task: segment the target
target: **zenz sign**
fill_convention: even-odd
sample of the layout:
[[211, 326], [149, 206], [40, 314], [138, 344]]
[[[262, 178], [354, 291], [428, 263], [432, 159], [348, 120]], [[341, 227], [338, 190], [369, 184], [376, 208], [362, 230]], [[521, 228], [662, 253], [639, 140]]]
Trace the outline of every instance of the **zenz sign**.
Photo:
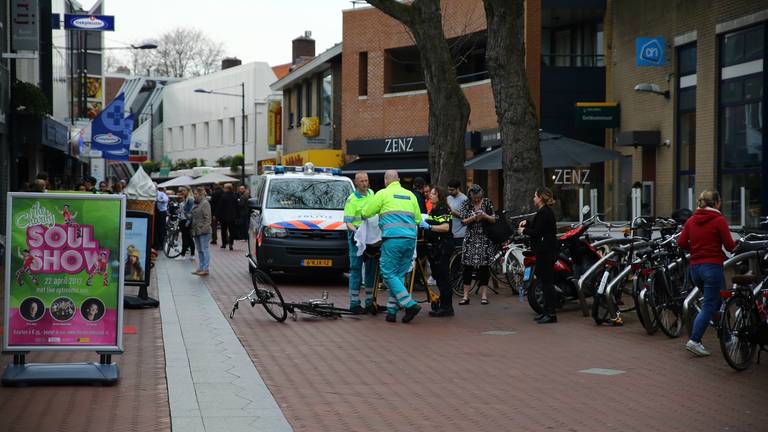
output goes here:
[[559, 185], [585, 185], [590, 184], [589, 178], [591, 169], [555, 169], [553, 177], [554, 179], [554, 184]]
[[404, 138], [397, 138], [385, 139], [386, 146], [385, 149], [385, 153], [399, 153], [414, 152], [413, 141], [413, 137], [408, 137]]
[[408, 136], [404, 137], [390, 137], [377, 139], [361, 140], [347, 140], [347, 153], [357, 155], [388, 155], [405, 154], [428, 153], [429, 149], [427, 141], [427, 136]]

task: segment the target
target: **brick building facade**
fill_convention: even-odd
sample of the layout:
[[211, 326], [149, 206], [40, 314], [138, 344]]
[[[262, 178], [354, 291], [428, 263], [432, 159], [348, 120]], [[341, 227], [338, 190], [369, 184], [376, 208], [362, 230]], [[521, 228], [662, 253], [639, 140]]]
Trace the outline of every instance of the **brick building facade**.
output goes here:
[[[723, 210], [733, 224], [741, 224], [741, 187], [745, 187], [746, 199], [744, 223], [755, 224], [757, 214], [765, 214], [766, 189], [762, 184], [768, 171], [763, 155], [767, 136], [762, 132], [765, 121], [764, 71], [768, 15], [768, 1], [730, 0], [711, 1], [693, 0], [673, 2], [658, 0], [639, 2], [628, 0], [608, 0], [605, 19], [606, 61], [606, 99], [621, 104], [621, 127], [615, 131], [607, 131], [606, 140], [631, 159], [612, 163], [606, 170], [606, 191], [612, 199], [614, 209], [620, 207], [629, 192], [625, 185], [629, 182], [645, 182], [649, 193], [652, 185], [654, 195], [644, 194], [644, 210], [666, 217], [677, 208], [689, 206], [689, 186], [694, 197], [704, 189], [719, 189], [723, 195]], [[659, 67], [638, 67], [636, 61], [636, 38], [662, 36], [665, 41], [666, 64]], [[657, 84], [662, 94], [634, 91], [637, 84]], [[637, 131], [650, 131], [654, 133], [641, 139]], [[625, 169], [631, 166], [631, 174]]]
[[[408, 144], [423, 141], [428, 132], [428, 100], [413, 39], [402, 24], [370, 6], [343, 11], [342, 97], [341, 114], [343, 128], [341, 132], [342, 149], [350, 162], [356, 156], [386, 159], [387, 168], [399, 169], [406, 182], [416, 176], [428, 177], [426, 148]], [[475, 69], [470, 68], [457, 73], [471, 108], [467, 132], [477, 132], [497, 129], [497, 122], [491, 86], [484, 65], [484, 32], [486, 25], [482, 0], [444, 0], [442, 4], [444, 30], [447, 38], [457, 44], [475, 44], [472, 48], [482, 47], [482, 60]], [[540, 6], [538, 1], [529, 1], [526, 17], [531, 24], [526, 30], [528, 75], [535, 103], [539, 105], [540, 59]], [[500, 196], [500, 172], [474, 173], [469, 171], [468, 180], [483, 183], [487, 188], [487, 194], [498, 204]], [[471, 159], [473, 152], [468, 148], [467, 157]], [[381, 169], [369, 171], [380, 175]]]

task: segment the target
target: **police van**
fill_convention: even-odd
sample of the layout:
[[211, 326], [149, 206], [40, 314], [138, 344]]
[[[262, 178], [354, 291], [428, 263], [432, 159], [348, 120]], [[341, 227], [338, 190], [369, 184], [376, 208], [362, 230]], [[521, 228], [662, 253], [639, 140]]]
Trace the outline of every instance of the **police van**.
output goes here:
[[299, 272], [305, 270], [321, 270], [346, 271], [348, 267], [347, 227], [344, 221], [343, 210], [347, 197], [353, 192], [353, 182], [348, 178], [341, 175], [341, 169], [315, 167], [310, 162], [302, 166], [266, 166], [263, 174], [256, 177], [252, 190], [252, 197], [249, 201], [251, 216], [248, 244], [250, 265], [268, 271]]

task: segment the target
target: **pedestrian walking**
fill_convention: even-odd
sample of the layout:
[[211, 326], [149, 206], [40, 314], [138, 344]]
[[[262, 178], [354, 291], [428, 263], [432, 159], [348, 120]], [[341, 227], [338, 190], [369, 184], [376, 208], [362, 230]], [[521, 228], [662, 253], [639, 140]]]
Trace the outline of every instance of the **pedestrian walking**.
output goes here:
[[[354, 237], [357, 230], [363, 222], [362, 211], [365, 205], [374, 198], [374, 193], [369, 188], [369, 179], [367, 173], [360, 171], [355, 174], [354, 181], [355, 190], [347, 198], [344, 208], [344, 221], [347, 226], [348, 251], [350, 264], [348, 290], [349, 288], [349, 308], [353, 313], [358, 315], [375, 312], [372, 305], [372, 297], [375, 272], [375, 262], [371, 259], [367, 259], [365, 254], [358, 256], [358, 249]], [[360, 293], [361, 284], [364, 286], [364, 296], [363, 300], [364, 308], [361, 304]], [[365, 263], [365, 273], [363, 278], [363, 267]]]
[[556, 219], [551, 207], [555, 202], [552, 192], [548, 188], [542, 187], [537, 189], [533, 198], [534, 204], [538, 209], [530, 224], [525, 220], [520, 222], [518, 229], [521, 233], [530, 237], [532, 248], [536, 256], [535, 274], [544, 294], [544, 312], [533, 319], [540, 324], [557, 323], [556, 312], [557, 299], [554, 284], [554, 265], [559, 252], [559, 242], [556, 235]]
[[420, 312], [421, 308], [411, 297], [404, 284], [404, 277], [412, 265], [418, 231], [417, 227], [422, 218], [418, 203], [414, 194], [401, 186], [398, 173], [394, 170], [387, 170], [384, 175], [385, 188], [378, 191], [362, 210], [362, 218], [367, 219], [379, 214], [379, 225], [382, 231], [382, 239], [380, 266], [382, 277], [389, 290], [386, 321], [395, 322], [399, 303], [405, 310], [405, 314], [402, 319], [402, 323], [409, 323]]
[[188, 250], [190, 253], [190, 258], [193, 258], [195, 254], [195, 245], [192, 238], [191, 231], [191, 225], [192, 209], [194, 206], [194, 198], [189, 194], [189, 190], [185, 187], [180, 187], [178, 197], [180, 206], [179, 213], [179, 221], [182, 240], [182, 250], [180, 255], [177, 259], [182, 260], [187, 259], [186, 256]]
[[432, 273], [436, 280], [440, 294], [439, 306], [438, 310], [428, 312], [431, 317], [445, 317], [454, 315], [452, 300], [453, 293], [450, 285], [449, 268], [449, 263], [453, 250], [453, 237], [451, 227], [451, 216], [447, 200], [447, 191], [440, 187], [434, 187], [429, 194], [432, 209], [427, 219], [421, 222], [421, 227], [426, 230], [425, 237], [428, 243], [428, 257]]
[[467, 227], [462, 247], [463, 281], [463, 297], [458, 305], [470, 305], [469, 293], [473, 279], [477, 280], [481, 297], [481, 304], [485, 305], [489, 304], [487, 296], [488, 286], [490, 278], [490, 265], [497, 250], [497, 245], [487, 235], [484, 228], [484, 223], [491, 223], [495, 222], [493, 205], [489, 199], [484, 197], [484, 191], [480, 185], [475, 184], [468, 191], [469, 197], [462, 206], [460, 213], [461, 223]]
[[162, 250], [164, 244], [166, 232], [166, 225], [168, 213], [169, 197], [165, 192], [165, 188], [161, 186], [157, 186], [157, 194], [155, 206], [155, 235], [154, 250]]
[[704, 299], [701, 309], [694, 322], [690, 338], [685, 345], [687, 350], [697, 356], [709, 356], [710, 352], [703, 346], [701, 340], [715, 313], [720, 307], [720, 291], [725, 288], [724, 271], [723, 265], [725, 258], [722, 248], [733, 251], [735, 244], [730, 232], [726, 219], [720, 212], [721, 204], [720, 194], [716, 191], [703, 191], [697, 201], [697, 209], [691, 218], [686, 222], [678, 240], [678, 244], [681, 248], [690, 252], [690, 274], [694, 285], [700, 287], [704, 293]]
[[235, 237], [236, 240], [247, 240], [247, 235], [250, 218], [250, 209], [248, 205], [248, 202], [250, 198], [250, 191], [246, 186], [242, 185], [238, 189], [238, 210], [235, 229], [236, 236]]
[[238, 211], [238, 197], [235, 192], [231, 183], [226, 183], [223, 188], [223, 192], [220, 199], [217, 204], [217, 211], [216, 216], [221, 228], [221, 233], [222, 243], [221, 248], [226, 248], [228, 245], [230, 250], [233, 250], [233, 244], [235, 237], [235, 223], [237, 219]]
[[222, 196], [223, 192], [222, 186], [218, 184], [214, 184], [212, 193], [210, 201], [212, 217], [212, 221], [211, 225], [212, 231], [212, 238], [210, 244], [215, 245], [218, 243], [218, 221], [216, 217], [217, 208]]
[[191, 273], [200, 276], [205, 276], [209, 275], [209, 264], [210, 260], [209, 245], [211, 233], [211, 208], [206, 195], [205, 189], [200, 186], [195, 189], [194, 194], [194, 205], [192, 211], [191, 233], [193, 237], [198, 253], [198, 268]]
[[467, 200], [467, 196], [460, 191], [461, 182], [455, 179], [448, 182], [448, 186], [447, 190], [448, 194], [447, 201], [452, 217], [451, 229], [452, 229], [454, 248], [460, 248], [463, 246], [464, 238], [466, 234], [466, 226], [462, 223], [461, 216], [461, 211], [462, 207]]

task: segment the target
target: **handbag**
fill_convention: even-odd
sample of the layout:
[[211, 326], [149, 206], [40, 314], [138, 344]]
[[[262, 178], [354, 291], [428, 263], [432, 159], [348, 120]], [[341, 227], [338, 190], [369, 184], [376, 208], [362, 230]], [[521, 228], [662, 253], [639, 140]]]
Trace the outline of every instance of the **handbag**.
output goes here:
[[490, 240], [497, 244], [501, 244], [508, 240], [513, 235], [514, 231], [507, 221], [503, 214], [496, 218], [495, 222], [492, 223], [484, 221], [482, 222], [485, 233]]

